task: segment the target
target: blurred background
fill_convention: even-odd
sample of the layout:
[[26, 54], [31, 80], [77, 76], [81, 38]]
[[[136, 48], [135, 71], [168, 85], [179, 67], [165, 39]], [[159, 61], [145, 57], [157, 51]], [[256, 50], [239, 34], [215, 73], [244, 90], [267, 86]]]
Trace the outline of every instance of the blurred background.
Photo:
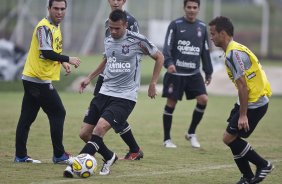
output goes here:
[[[250, 47], [256, 53], [264, 57], [277, 58], [282, 58], [282, 54], [281, 50], [282, 46], [282, 20], [282, 0], [201, 0], [201, 9], [199, 17], [207, 23], [214, 17], [218, 15], [222, 15], [230, 17], [233, 21], [235, 25], [235, 39]], [[101, 53], [103, 49], [104, 29], [104, 22], [108, 16], [110, 9], [107, 0], [68, 0], [68, 5], [66, 17], [62, 24], [62, 28], [64, 36], [64, 51], [85, 54]], [[18, 46], [28, 50], [33, 29], [39, 20], [47, 15], [47, 4], [48, 0], [1, 0], [0, 13], [0, 38], [4, 38], [13, 42]], [[126, 8], [139, 22], [141, 30], [140, 32], [156, 43], [160, 48], [163, 44], [164, 36], [167, 26], [170, 21], [183, 15], [183, 0], [127, 0]]]
[[[282, 0], [201, 0], [200, 13], [198, 17], [208, 24], [209, 21], [216, 16], [223, 15], [232, 19], [235, 27], [235, 40], [247, 46], [263, 61], [273, 61], [277, 63], [281, 63], [282, 57], [282, 19]], [[47, 10], [48, 0], [1, 0], [0, 13], [0, 81], [7, 81], [21, 78], [21, 70], [25, 61], [25, 53], [28, 51], [34, 27], [41, 19], [47, 15]], [[84, 61], [88, 61], [99, 60], [95, 63], [99, 63], [103, 50], [104, 30], [105, 32], [104, 23], [110, 12], [110, 8], [107, 0], [68, 0], [68, 5], [65, 20], [61, 23], [64, 40], [64, 53], [81, 56]], [[173, 20], [184, 15], [183, 6], [183, 0], [128, 0], [124, 8], [138, 20], [140, 28], [140, 32], [146, 36], [152, 41], [161, 49], [163, 44], [168, 24]], [[84, 75], [90, 72], [89, 67], [93, 68], [97, 65], [92, 62], [85, 62], [79, 69], [80, 74]], [[222, 52], [212, 46], [212, 56], [215, 66], [217, 61]], [[0, 91], [7, 87], [0, 87]], [[88, 56], [97, 56], [93, 58]]]

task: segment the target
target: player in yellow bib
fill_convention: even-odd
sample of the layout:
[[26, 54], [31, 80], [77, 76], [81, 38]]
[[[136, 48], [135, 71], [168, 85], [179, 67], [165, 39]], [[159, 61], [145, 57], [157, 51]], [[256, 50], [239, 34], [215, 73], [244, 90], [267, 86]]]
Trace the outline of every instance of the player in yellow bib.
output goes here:
[[51, 82], [56, 81], [60, 79], [60, 73], [61, 65], [63, 66], [67, 74], [71, 74], [71, 65], [77, 67], [81, 64], [79, 58], [62, 55], [62, 47], [63, 41], [59, 23], [64, 19], [67, 4], [66, 0], [49, 0], [49, 4], [48, 9], [49, 15], [38, 23], [34, 30], [29, 51], [24, 68], [22, 78], [24, 90], [21, 113], [18, 123], [16, 133], [16, 147], [15, 162], [41, 163], [41, 161], [33, 159], [27, 155], [27, 150], [26, 146], [30, 127], [35, 120], [40, 107], [47, 115], [49, 120], [51, 137], [53, 148], [53, 163], [66, 163], [70, 156], [65, 150], [63, 144], [63, 129], [66, 112], [60, 97]]
[[[238, 91], [238, 100], [231, 112], [227, 121], [228, 125], [224, 134], [223, 141], [231, 150], [236, 164], [243, 176], [236, 184], [252, 184], [259, 183], [272, 171], [274, 167], [271, 163], [260, 156], [251, 146], [247, 141], [242, 139], [250, 136], [267, 111], [270, 96], [272, 95], [270, 85], [260, 63], [255, 55], [245, 46], [233, 40], [234, 30], [232, 22], [226, 17], [221, 16], [214, 18], [209, 24], [211, 37], [216, 47], [221, 47], [225, 52], [225, 63], [228, 75], [231, 80], [235, 85]], [[250, 163], [254, 164], [257, 167], [255, 175], [251, 170]]]

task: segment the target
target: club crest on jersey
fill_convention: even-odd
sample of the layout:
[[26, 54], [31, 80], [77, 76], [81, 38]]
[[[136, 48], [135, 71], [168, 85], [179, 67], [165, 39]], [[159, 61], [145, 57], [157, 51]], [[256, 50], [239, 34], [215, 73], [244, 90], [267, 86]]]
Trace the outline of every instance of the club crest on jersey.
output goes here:
[[200, 27], [198, 27], [197, 30], [197, 36], [200, 37], [202, 36], [202, 32]]
[[122, 53], [124, 54], [128, 54], [129, 52], [129, 45], [123, 45], [122, 48]]

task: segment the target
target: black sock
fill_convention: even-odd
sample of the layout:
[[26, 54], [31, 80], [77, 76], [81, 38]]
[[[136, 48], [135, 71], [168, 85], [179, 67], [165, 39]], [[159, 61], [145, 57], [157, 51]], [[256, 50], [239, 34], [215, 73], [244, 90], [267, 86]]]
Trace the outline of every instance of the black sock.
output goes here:
[[259, 168], [266, 167], [268, 163], [268, 162], [259, 155], [257, 154], [253, 148], [252, 148], [246, 153], [246, 157], [248, 160]]
[[135, 153], [137, 153], [139, 150], [140, 149], [133, 135], [129, 125], [121, 132], [120, 131], [120, 136], [123, 140], [128, 146], [130, 150], [130, 152]]
[[251, 147], [247, 142], [240, 138], [238, 138], [236, 139], [228, 145], [230, 148], [233, 154], [235, 163], [236, 163], [238, 168], [245, 178], [251, 179], [254, 175], [252, 171], [248, 160], [245, 156], [245, 154], [249, 151]]
[[106, 147], [106, 146], [103, 141], [102, 139], [102, 144], [100, 145], [100, 149], [98, 150], [98, 154], [99, 152], [103, 157], [105, 161], [106, 159], [106, 161], [111, 159], [112, 158], [114, 153]]
[[102, 138], [96, 135], [92, 135], [91, 140], [87, 142], [83, 148], [80, 152], [80, 154], [83, 153], [87, 153], [91, 155], [94, 155], [100, 148], [100, 143]]
[[163, 116], [163, 120], [164, 136], [164, 141], [170, 139], [171, 137], [170, 138], [170, 133], [172, 122], [172, 117], [174, 109], [175, 108], [173, 108], [166, 106], [165, 105]]
[[108, 149], [104, 143], [102, 138], [96, 135], [92, 135], [92, 136], [91, 140], [87, 142], [87, 143], [81, 151], [80, 153], [87, 153], [91, 155], [93, 155], [97, 152], [101, 154], [104, 158], [106, 160], [108, 160], [112, 158], [113, 154], [113, 152]]
[[195, 134], [196, 129], [202, 118], [206, 107], [206, 105], [201, 105], [197, 103], [197, 104], [193, 112], [192, 118], [190, 126], [188, 130], [188, 134]]
[[235, 162], [240, 171], [243, 175], [244, 178], [250, 179], [254, 177], [254, 175], [252, 171], [248, 160], [244, 157], [242, 158], [234, 159]]

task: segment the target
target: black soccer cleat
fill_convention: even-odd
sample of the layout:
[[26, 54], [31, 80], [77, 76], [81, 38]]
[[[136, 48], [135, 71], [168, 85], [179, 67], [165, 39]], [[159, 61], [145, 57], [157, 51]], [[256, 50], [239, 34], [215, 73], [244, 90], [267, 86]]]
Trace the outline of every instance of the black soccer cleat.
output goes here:
[[271, 172], [274, 168], [274, 167], [269, 161], [267, 165], [268, 166], [261, 168], [257, 168], [256, 174], [254, 178], [251, 180], [250, 184], [254, 184], [259, 183], [264, 180], [267, 175], [271, 173]]
[[246, 179], [248, 178], [241, 177], [240, 180], [235, 184], [250, 184], [251, 179]]

